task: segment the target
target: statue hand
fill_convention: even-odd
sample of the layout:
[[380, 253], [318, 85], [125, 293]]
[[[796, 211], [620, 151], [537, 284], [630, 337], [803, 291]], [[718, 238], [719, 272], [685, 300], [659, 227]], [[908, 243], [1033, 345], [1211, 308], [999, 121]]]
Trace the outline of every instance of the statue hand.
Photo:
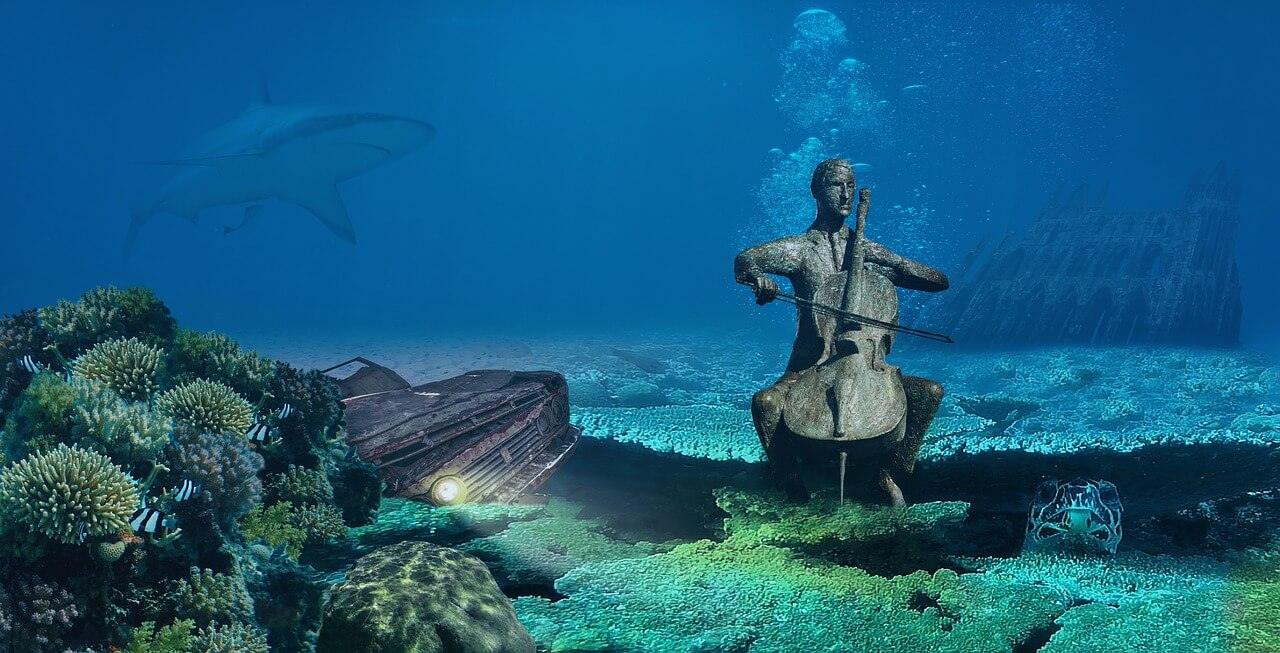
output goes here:
[[770, 277], [761, 277], [756, 279], [753, 288], [757, 304], [762, 305], [766, 304], [776, 299], [779, 289], [776, 283]]

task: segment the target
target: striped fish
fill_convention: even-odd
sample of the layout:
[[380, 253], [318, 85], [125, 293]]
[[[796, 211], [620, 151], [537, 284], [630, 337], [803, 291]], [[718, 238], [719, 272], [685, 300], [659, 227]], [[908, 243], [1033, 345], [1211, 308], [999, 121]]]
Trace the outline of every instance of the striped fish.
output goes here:
[[34, 375], [42, 370], [43, 366], [38, 362], [29, 354], [24, 356], [17, 361], [18, 366], [30, 373]]
[[88, 527], [86, 522], [80, 519], [77, 523], [77, 540], [79, 544], [83, 544], [88, 539]]
[[176, 488], [175, 501], [180, 502], [186, 501], [199, 492], [201, 488], [199, 484], [195, 483], [188, 479], [184, 479], [180, 485]]
[[176, 524], [176, 520], [158, 510], [144, 506], [134, 512], [129, 522], [134, 531], [138, 533], [146, 533], [162, 537]]
[[291, 404], [285, 403], [283, 407], [277, 412], [277, 420], [283, 420], [293, 414], [296, 410]]
[[272, 434], [269, 426], [260, 422], [255, 421], [246, 434], [246, 438], [252, 443], [261, 443], [266, 444], [270, 439]]

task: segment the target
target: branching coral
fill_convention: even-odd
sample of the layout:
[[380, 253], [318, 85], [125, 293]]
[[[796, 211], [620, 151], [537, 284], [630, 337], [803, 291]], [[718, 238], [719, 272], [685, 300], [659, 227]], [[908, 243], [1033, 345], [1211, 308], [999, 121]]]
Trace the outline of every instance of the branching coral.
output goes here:
[[242, 434], [251, 426], [253, 418], [252, 406], [229, 387], [220, 382], [198, 379], [166, 391], [156, 399], [156, 406], [159, 411], [172, 417], [177, 423], [205, 432]]
[[347, 529], [337, 509], [330, 505], [313, 505], [295, 506], [289, 502], [280, 502], [265, 508], [260, 506], [251, 511], [241, 522], [241, 531], [247, 540], [262, 540], [272, 547], [283, 547], [288, 556], [296, 561], [305, 546], [347, 536]]
[[128, 519], [139, 503], [136, 483], [122, 470], [101, 454], [60, 444], [55, 450], [30, 456], [0, 472], [0, 518], [18, 523], [63, 543], [79, 543], [81, 531], [89, 536], [106, 535], [127, 527]]
[[286, 473], [269, 475], [265, 484], [265, 494], [268, 502], [285, 501], [299, 505], [314, 504], [333, 504], [333, 489], [324, 470], [306, 468], [294, 465], [290, 465]]
[[75, 390], [63, 379], [54, 373], [44, 372], [37, 375], [22, 393], [6, 421], [4, 436], [5, 455], [11, 460], [18, 460], [29, 453], [49, 449], [70, 432], [72, 424], [72, 415], [76, 397]]
[[123, 398], [134, 401], [147, 400], [159, 388], [158, 377], [164, 352], [159, 348], [146, 344], [135, 338], [108, 340], [97, 344], [79, 356], [72, 364], [73, 371], [77, 376], [98, 381], [113, 389]]
[[108, 286], [91, 290], [74, 302], [63, 300], [54, 306], [38, 309], [38, 317], [41, 324], [64, 355], [71, 355], [106, 339], [125, 337], [138, 337], [148, 342], [159, 343], [172, 339], [176, 325], [167, 308], [151, 291], [144, 288], [131, 288], [123, 290]]
[[72, 414], [72, 434], [78, 444], [105, 452], [116, 462], [127, 466], [137, 462], [153, 459], [168, 441], [173, 428], [172, 419], [156, 413], [146, 404], [125, 402], [111, 389], [96, 380], [73, 377], [70, 385], [75, 395]]
[[328, 442], [339, 435], [338, 430], [342, 425], [344, 416], [340, 394], [333, 380], [315, 370], [303, 372], [281, 362], [267, 387], [277, 403], [288, 402], [301, 412], [300, 419], [306, 434], [314, 448], [326, 447]]
[[232, 624], [250, 621], [253, 616], [253, 602], [245, 586], [244, 578], [237, 572], [222, 574], [209, 570], [192, 567], [188, 578], [181, 579], [174, 583], [169, 595], [175, 615], [179, 618], [188, 619], [203, 627], [213, 624]]
[[201, 485], [212, 498], [215, 514], [221, 527], [228, 531], [238, 518], [251, 510], [261, 500], [261, 483], [257, 475], [263, 467], [263, 458], [248, 448], [242, 437], [229, 434], [214, 434], [180, 430], [173, 445], [166, 450], [166, 458], [170, 469], [176, 476]]
[[178, 620], [173, 623], [157, 629], [155, 622], [144, 622], [132, 631], [130, 641], [122, 653], [187, 653], [191, 650], [193, 622], [189, 620]]
[[175, 339], [170, 358], [170, 364], [176, 381], [185, 382], [203, 378], [220, 382], [251, 398], [259, 397], [276, 374], [276, 363], [253, 352], [244, 350], [237, 343], [226, 336], [215, 332], [205, 333], [180, 329]]
[[[59, 585], [33, 577], [26, 577], [0, 586], [0, 644], [7, 642], [13, 651], [46, 651], [63, 650], [63, 635], [74, 625], [74, 620], [81, 616], [81, 609], [72, 595]], [[5, 591], [7, 587], [11, 588], [12, 595]]]
[[192, 638], [192, 650], [204, 653], [267, 653], [269, 649], [265, 635], [256, 628], [242, 624], [228, 624], [202, 629]]

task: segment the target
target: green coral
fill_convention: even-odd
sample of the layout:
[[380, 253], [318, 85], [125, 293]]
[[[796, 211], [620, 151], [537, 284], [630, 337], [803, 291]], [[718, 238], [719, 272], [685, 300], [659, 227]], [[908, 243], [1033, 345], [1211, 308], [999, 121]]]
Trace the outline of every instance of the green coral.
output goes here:
[[1280, 551], [1252, 552], [1234, 572], [1228, 591], [1227, 609], [1233, 650], [1239, 653], [1262, 653], [1275, 650], [1280, 639], [1280, 557]]
[[59, 437], [69, 433], [72, 425], [72, 414], [76, 399], [76, 392], [61, 376], [50, 372], [38, 373], [20, 396], [7, 420], [4, 434], [5, 456], [11, 460], [17, 460], [32, 452], [37, 452], [49, 449], [59, 442]]
[[266, 637], [261, 631], [254, 627], [242, 624], [226, 624], [200, 630], [192, 640], [191, 650], [203, 653], [268, 653], [269, 649]]
[[333, 488], [324, 470], [306, 468], [290, 464], [285, 474], [269, 474], [264, 485], [265, 493], [268, 501], [285, 501], [300, 505], [311, 504], [333, 504]]
[[72, 369], [77, 376], [98, 381], [113, 389], [123, 398], [135, 401], [145, 400], [158, 390], [160, 369], [164, 353], [160, 348], [149, 345], [135, 338], [108, 340], [95, 345], [72, 362]]
[[227, 385], [246, 396], [253, 397], [260, 396], [276, 373], [276, 363], [253, 352], [242, 349], [239, 344], [221, 333], [179, 330], [173, 344], [170, 363], [176, 381], [185, 382], [203, 378], [218, 381]]
[[155, 622], [148, 621], [143, 623], [133, 630], [130, 635], [130, 641], [124, 649], [124, 653], [187, 653], [193, 650], [201, 650], [192, 648], [192, 631], [195, 624], [189, 620], [178, 620], [173, 623], [157, 629]]
[[129, 465], [136, 462], [153, 459], [167, 443], [174, 426], [170, 418], [156, 413], [146, 404], [125, 402], [115, 391], [96, 380], [73, 377], [70, 386], [75, 395], [73, 407], [71, 433], [78, 444], [104, 452], [118, 463]]
[[197, 379], [174, 388], [160, 395], [156, 401], [156, 407], [160, 412], [173, 418], [175, 422], [200, 431], [215, 433], [243, 433], [251, 426], [253, 418], [252, 406], [227, 385], [204, 379]]
[[136, 482], [106, 457], [80, 448], [59, 445], [56, 449], [30, 456], [0, 472], [0, 516], [11, 522], [15, 522], [63, 543], [78, 543], [81, 528], [90, 536], [113, 534], [128, 526], [128, 519], [139, 503]]
[[311, 505], [296, 507], [291, 502], [280, 502], [267, 507], [257, 506], [241, 522], [241, 532], [248, 541], [262, 540], [272, 547], [283, 547], [287, 555], [296, 560], [305, 546], [347, 536], [347, 529], [337, 509], [330, 505]]
[[[515, 600], [516, 611], [541, 647], [554, 651], [579, 650], [585, 643], [601, 649], [639, 651], [705, 650], [795, 651], [862, 650], [954, 652], [958, 653], [1007, 652], [1049, 624], [1067, 606], [1054, 591], [1029, 585], [993, 584], [977, 574], [960, 575], [952, 571], [920, 572], [889, 578], [874, 576], [860, 569], [804, 560], [788, 549], [765, 545], [742, 545], [699, 540], [653, 556], [589, 564], [571, 572], [556, 583], [556, 589], [568, 597], [557, 601], [528, 597]], [[608, 614], [608, 629], [601, 628], [601, 614]]]
[[75, 302], [64, 300], [53, 306], [38, 309], [37, 313], [40, 323], [64, 355], [71, 355], [104, 340], [112, 338], [138, 337], [155, 345], [172, 339], [176, 325], [167, 308], [150, 290], [143, 288], [120, 289], [108, 286], [91, 290]]
[[204, 627], [214, 623], [223, 624], [233, 624], [251, 620], [253, 616], [253, 602], [246, 588], [243, 577], [238, 573], [216, 573], [211, 570], [192, 567], [188, 578], [178, 580], [169, 592], [175, 617], [193, 620], [195, 624]]

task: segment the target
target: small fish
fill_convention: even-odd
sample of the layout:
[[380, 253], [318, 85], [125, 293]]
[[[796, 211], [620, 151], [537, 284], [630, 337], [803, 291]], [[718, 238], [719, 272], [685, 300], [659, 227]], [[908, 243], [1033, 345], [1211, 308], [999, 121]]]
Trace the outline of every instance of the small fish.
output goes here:
[[163, 537], [167, 531], [176, 525], [176, 521], [173, 517], [169, 516], [158, 510], [144, 506], [134, 512], [129, 522], [134, 531], [138, 533], [146, 533]]
[[17, 363], [21, 368], [34, 375], [38, 373], [43, 369], [43, 365], [36, 361], [32, 356], [28, 354], [19, 359]]
[[180, 502], [186, 501], [200, 491], [201, 487], [199, 484], [195, 483], [188, 479], [184, 479], [176, 490], [175, 501]]
[[285, 403], [283, 407], [277, 412], [277, 420], [283, 420], [292, 415], [296, 410], [291, 404]]
[[83, 544], [88, 539], [88, 527], [86, 522], [80, 519], [77, 523], [77, 540], [79, 544]]
[[271, 437], [271, 428], [265, 424], [255, 421], [246, 434], [246, 438], [252, 443], [265, 443], [269, 441]]

